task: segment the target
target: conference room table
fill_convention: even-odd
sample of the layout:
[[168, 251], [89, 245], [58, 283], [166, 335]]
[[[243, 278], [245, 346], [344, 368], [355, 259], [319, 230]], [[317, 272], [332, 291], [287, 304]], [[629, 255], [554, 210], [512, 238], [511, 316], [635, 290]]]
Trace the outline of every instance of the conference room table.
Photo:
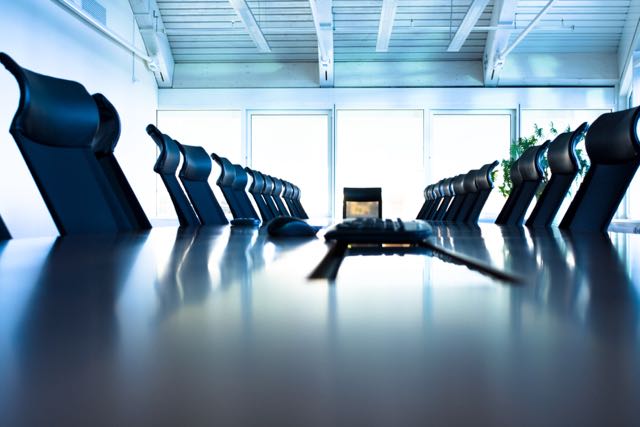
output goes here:
[[[435, 225], [429, 244], [442, 250], [396, 246], [354, 248], [343, 261], [335, 280], [308, 278], [329, 249], [320, 232], [317, 238], [273, 239], [262, 229], [224, 226], [182, 230], [172, 227], [157, 227], [148, 232], [116, 235], [15, 239], [0, 244], [0, 425], [519, 425], [640, 425], [640, 235], [620, 233], [597, 235], [564, 234], [557, 230], [536, 231], [485, 224], [478, 226]], [[510, 279], [501, 279], [446, 253], [454, 253], [506, 273]]]

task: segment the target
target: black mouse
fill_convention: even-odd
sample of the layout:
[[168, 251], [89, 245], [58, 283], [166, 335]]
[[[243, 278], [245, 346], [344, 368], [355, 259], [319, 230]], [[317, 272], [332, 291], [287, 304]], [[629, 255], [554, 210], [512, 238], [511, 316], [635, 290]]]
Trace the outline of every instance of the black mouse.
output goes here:
[[270, 236], [279, 237], [305, 237], [314, 236], [320, 228], [310, 225], [300, 218], [280, 216], [282, 217], [277, 217], [271, 220], [267, 226], [267, 231]]

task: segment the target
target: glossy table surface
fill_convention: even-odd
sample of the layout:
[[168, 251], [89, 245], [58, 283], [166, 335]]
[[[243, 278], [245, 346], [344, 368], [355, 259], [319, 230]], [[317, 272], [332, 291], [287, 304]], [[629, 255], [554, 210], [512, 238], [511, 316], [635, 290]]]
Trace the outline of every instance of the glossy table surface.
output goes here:
[[431, 250], [386, 249], [383, 256], [370, 249], [345, 258], [335, 281], [306, 279], [328, 250], [323, 238], [271, 240], [263, 230], [223, 227], [182, 230], [164, 226], [147, 233], [115, 236], [20, 239], [0, 243], [0, 425], [436, 425], [640, 425], [640, 234], [577, 235], [484, 225], [480, 227], [435, 226], [432, 244], [480, 261], [515, 276], [517, 283], [500, 281]]

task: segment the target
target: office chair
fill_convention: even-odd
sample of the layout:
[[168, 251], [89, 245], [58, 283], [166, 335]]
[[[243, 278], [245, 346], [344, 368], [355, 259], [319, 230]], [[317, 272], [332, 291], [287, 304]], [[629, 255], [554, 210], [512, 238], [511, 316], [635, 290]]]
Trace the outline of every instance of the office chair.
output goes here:
[[181, 227], [192, 227], [202, 225], [176, 177], [176, 173], [180, 162], [180, 151], [178, 143], [151, 124], [145, 129], [159, 149], [159, 154], [154, 167], [154, 171], [159, 174], [167, 190], [178, 217], [179, 223]]
[[267, 205], [271, 211], [274, 217], [282, 216], [274, 200], [273, 195], [275, 188], [275, 183], [272, 177], [263, 173], [265, 184], [263, 196]]
[[473, 224], [477, 223], [481, 212], [484, 207], [489, 196], [494, 187], [494, 183], [492, 177], [492, 172], [499, 163], [497, 160], [493, 162], [482, 166], [475, 174], [475, 185], [477, 189], [477, 196], [471, 200], [473, 202], [468, 208], [468, 214], [465, 216], [460, 215], [460, 221], [463, 222]]
[[216, 183], [220, 188], [234, 218], [245, 218], [241, 203], [237, 201], [235, 192], [232, 187], [235, 177], [235, 168], [231, 162], [227, 159], [219, 156], [215, 153], [211, 153], [211, 157], [221, 168], [220, 174], [216, 181]]
[[180, 180], [195, 211], [202, 225], [224, 225], [229, 223], [209, 184], [208, 179], [211, 173], [212, 167], [212, 161], [203, 147], [186, 145], [178, 143], [178, 147], [183, 156], [184, 160], [179, 175]]
[[262, 194], [265, 184], [263, 175], [257, 171], [252, 170], [248, 167], [245, 167], [245, 170], [250, 177], [251, 175], [252, 181], [249, 187], [249, 191], [257, 205], [261, 215], [263, 222], [267, 222], [275, 217], [265, 201]]
[[437, 211], [433, 214], [432, 221], [442, 221], [448, 209], [452, 199], [454, 195], [452, 185], [453, 178], [446, 178], [440, 182], [438, 190], [441, 195], [441, 201]]
[[579, 170], [578, 160], [575, 149], [576, 145], [583, 137], [588, 128], [588, 123], [583, 123], [574, 131], [560, 134], [549, 145], [547, 155], [551, 176], [536, 204], [525, 225], [529, 227], [549, 227], [552, 223], [574, 180]]
[[594, 121], [587, 132], [585, 139], [586, 150], [591, 161], [591, 165], [580, 187], [560, 224], [560, 228], [574, 231], [605, 232], [609, 225], [624, 195], [640, 164], [640, 142], [638, 138], [638, 129], [640, 114], [640, 106], [631, 109], [610, 113], [603, 114]]
[[512, 192], [495, 222], [497, 225], [522, 225], [526, 212], [538, 189], [543, 179], [543, 171], [541, 163], [544, 154], [550, 141], [546, 141], [541, 145], [529, 147], [514, 164], [518, 169], [512, 168], [512, 181], [514, 185]]
[[292, 216], [300, 218], [302, 215], [298, 209], [293, 198], [295, 191], [293, 186], [294, 185], [287, 181], [283, 181], [284, 186], [283, 197], [287, 207]]
[[381, 188], [355, 188], [345, 187], [343, 190], [343, 218], [354, 217], [375, 217], [382, 218], [382, 201]]
[[247, 193], [248, 177], [247, 173], [241, 165], [234, 164], [235, 171], [234, 178], [232, 185], [232, 189], [236, 195], [236, 200], [240, 203], [243, 214], [243, 218], [248, 218], [261, 219], [251, 203]]
[[441, 181], [431, 185], [429, 192], [430, 197], [431, 201], [422, 219], [427, 220], [432, 220], [434, 216], [438, 209], [442, 199], [442, 195], [440, 192], [440, 187]]
[[457, 222], [464, 222], [477, 198], [479, 197], [479, 191], [476, 182], [476, 177], [479, 171], [477, 170], [470, 170], [467, 174], [463, 175], [463, 180], [462, 184], [463, 186], [464, 198], [460, 203], [458, 210], [452, 218], [452, 221]]
[[284, 185], [282, 181], [279, 178], [273, 177], [272, 178], [274, 182], [274, 186], [273, 197], [279, 212], [283, 216], [293, 216], [288, 210], [285, 205], [283, 201], [283, 197]]
[[452, 179], [452, 187], [454, 195], [449, 207], [446, 212], [443, 218], [444, 222], [449, 222], [454, 221], [467, 195], [464, 185], [464, 181], [465, 175], [459, 175]]
[[303, 219], [307, 219], [309, 218], [307, 213], [304, 208], [301, 202], [301, 192], [300, 188], [296, 185], [293, 185], [294, 190], [293, 197], [293, 201], [296, 206], [299, 215], [296, 216]]
[[131, 226], [98, 162], [91, 148], [100, 120], [98, 109], [94, 100], [82, 85], [76, 82], [42, 75], [21, 67], [6, 54], [0, 52], [0, 61], [17, 80], [20, 91], [19, 105], [12, 122], [10, 130], [42, 196], [56, 226], [61, 235], [84, 233], [111, 233], [130, 230]]
[[429, 206], [431, 201], [429, 197], [429, 191], [430, 185], [429, 185], [424, 188], [423, 193], [424, 201], [417, 215], [416, 214], [416, 219], [423, 219], [424, 216]]
[[3, 221], [1, 217], [0, 218], [0, 241], [4, 240], [8, 240], [11, 239], [11, 235], [8, 229]]
[[97, 93], [92, 96], [98, 108], [100, 123], [92, 144], [92, 149], [105, 176], [109, 182], [112, 190], [119, 204], [127, 219], [132, 230], [150, 230], [151, 225], [117, 160], [114, 154], [115, 148], [119, 140], [121, 128], [119, 116], [115, 108], [104, 95]]

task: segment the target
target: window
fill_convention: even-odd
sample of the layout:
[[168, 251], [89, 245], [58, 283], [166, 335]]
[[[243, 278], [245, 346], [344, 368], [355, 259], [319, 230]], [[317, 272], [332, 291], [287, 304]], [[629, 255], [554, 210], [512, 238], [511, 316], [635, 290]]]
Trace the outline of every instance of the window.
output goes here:
[[300, 114], [290, 113], [251, 113], [251, 166], [262, 172], [288, 181], [298, 186], [301, 190], [301, 201], [310, 218], [329, 217], [330, 171], [329, 166], [330, 150], [330, 117], [328, 112], [301, 112]]
[[341, 216], [342, 210], [343, 187], [382, 187], [383, 217], [415, 218], [424, 200], [423, 191], [425, 184], [424, 161], [423, 110], [342, 110], [337, 112], [336, 131], [336, 186], [335, 190], [336, 204], [336, 216]]
[[[158, 128], [164, 133], [183, 144], [201, 146], [209, 153], [214, 152], [229, 159], [234, 163], [242, 163], [241, 111], [158, 111], [157, 116]], [[156, 183], [157, 205], [156, 215], [160, 218], [175, 217], [175, 210], [161, 181], [158, 176]], [[216, 165], [213, 161], [213, 170], [209, 180], [215, 195], [226, 214], [230, 217], [230, 213], [223, 196], [215, 184], [220, 172]]]
[[[433, 114], [431, 120], [430, 168], [430, 182], [434, 183], [442, 179], [466, 173], [472, 169], [477, 169], [487, 163], [508, 158], [514, 123], [512, 112], [443, 112]], [[504, 204], [505, 200], [496, 188], [492, 192], [481, 214], [481, 218], [495, 219]]]

